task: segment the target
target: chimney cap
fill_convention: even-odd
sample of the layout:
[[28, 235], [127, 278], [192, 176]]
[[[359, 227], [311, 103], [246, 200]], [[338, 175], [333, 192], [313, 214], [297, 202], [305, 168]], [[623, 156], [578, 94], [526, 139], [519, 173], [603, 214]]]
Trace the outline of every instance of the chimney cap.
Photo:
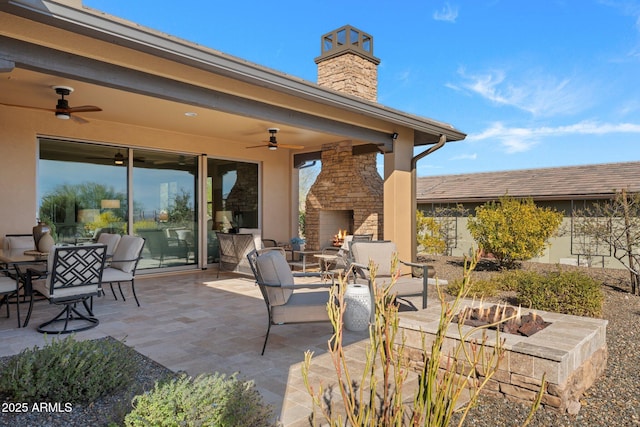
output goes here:
[[321, 38], [321, 55], [314, 59], [316, 63], [347, 53], [352, 53], [360, 56], [372, 62], [377, 66], [381, 61], [373, 55], [373, 37], [370, 35], [350, 25], [346, 25], [325, 34]]

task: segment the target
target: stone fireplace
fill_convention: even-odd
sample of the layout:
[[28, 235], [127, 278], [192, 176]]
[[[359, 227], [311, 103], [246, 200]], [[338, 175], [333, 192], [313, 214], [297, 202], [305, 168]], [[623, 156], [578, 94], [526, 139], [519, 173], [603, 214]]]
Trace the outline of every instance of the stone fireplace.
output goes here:
[[321, 153], [322, 169], [308, 193], [306, 200], [306, 247], [311, 250], [318, 250], [331, 245], [333, 237], [340, 230], [347, 230], [347, 234], [373, 234], [373, 239], [381, 239], [383, 235], [383, 181], [376, 169], [376, 153], [353, 155], [351, 141], [344, 141], [324, 145]]

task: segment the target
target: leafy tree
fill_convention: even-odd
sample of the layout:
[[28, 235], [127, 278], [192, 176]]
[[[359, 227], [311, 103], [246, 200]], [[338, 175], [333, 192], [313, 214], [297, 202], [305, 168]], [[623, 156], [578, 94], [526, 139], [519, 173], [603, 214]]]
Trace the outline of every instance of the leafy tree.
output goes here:
[[168, 218], [170, 222], [176, 225], [187, 225], [192, 224], [195, 220], [195, 213], [191, 203], [191, 195], [187, 190], [181, 189], [179, 193], [175, 195], [171, 205], [168, 210]]
[[630, 273], [632, 294], [640, 295], [640, 193], [628, 193], [623, 190], [617, 191], [614, 198], [609, 202], [601, 204], [595, 204], [591, 207], [584, 210], [575, 212], [574, 216], [581, 218], [574, 227], [579, 234], [587, 236], [591, 238], [592, 245], [608, 245], [612, 250], [613, 255]]
[[476, 215], [469, 218], [468, 228], [472, 236], [484, 251], [493, 254], [501, 267], [512, 268], [516, 262], [529, 259], [541, 255], [548, 243], [549, 239], [557, 233], [562, 221], [562, 214], [554, 209], [537, 207], [531, 198], [518, 199], [505, 195], [496, 202], [492, 201], [476, 208]]
[[441, 228], [439, 223], [433, 217], [427, 216], [420, 210], [416, 210], [416, 217], [417, 242], [424, 252], [431, 254], [441, 254], [445, 252], [446, 246], [445, 242], [441, 236]]

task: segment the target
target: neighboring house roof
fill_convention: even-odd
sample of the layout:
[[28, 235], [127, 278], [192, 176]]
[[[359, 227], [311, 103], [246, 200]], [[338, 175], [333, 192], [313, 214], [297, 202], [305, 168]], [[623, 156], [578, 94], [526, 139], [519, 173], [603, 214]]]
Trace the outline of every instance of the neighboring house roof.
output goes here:
[[506, 194], [516, 197], [530, 197], [536, 200], [576, 200], [609, 198], [617, 190], [626, 189], [631, 192], [640, 192], [640, 162], [626, 162], [577, 166], [465, 174], [422, 177], [417, 177], [416, 198], [418, 204], [435, 203], [457, 203], [484, 202], [496, 199]]

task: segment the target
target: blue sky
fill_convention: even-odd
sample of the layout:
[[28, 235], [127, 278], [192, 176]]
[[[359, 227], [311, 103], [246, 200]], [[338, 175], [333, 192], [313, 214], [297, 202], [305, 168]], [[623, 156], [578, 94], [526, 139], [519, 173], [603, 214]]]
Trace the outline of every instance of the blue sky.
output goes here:
[[452, 143], [418, 162], [418, 176], [436, 175], [640, 160], [640, 0], [488, 0], [432, 1], [374, 0], [369, 2], [299, 1], [245, 1], [225, 2], [198, 0], [183, 2], [156, 0], [83, 0], [85, 5], [135, 22], [313, 82], [318, 78], [314, 58], [320, 54], [320, 36], [347, 23], [374, 37], [374, 55], [381, 59], [378, 71], [378, 103], [410, 113], [450, 123], [468, 135], [465, 141]]

